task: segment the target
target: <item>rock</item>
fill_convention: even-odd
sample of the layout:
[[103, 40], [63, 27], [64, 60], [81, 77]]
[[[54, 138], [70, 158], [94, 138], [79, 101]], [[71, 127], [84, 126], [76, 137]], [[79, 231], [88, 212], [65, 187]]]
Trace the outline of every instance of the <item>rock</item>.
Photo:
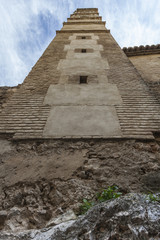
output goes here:
[[160, 146], [158, 144], [154, 143], [151, 145], [152, 151], [152, 152], [156, 152], [160, 150]]
[[78, 175], [80, 178], [84, 179], [88, 178], [87, 177], [85, 173], [85, 171], [81, 171]]
[[9, 141], [0, 139], [0, 155], [2, 155], [2, 154], [10, 152], [12, 149], [13, 151], [13, 147]]
[[160, 166], [156, 163], [149, 162], [148, 164], [148, 168], [153, 171], [156, 171], [160, 169]]
[[68, 211], [62, 215], [56, 218], [50, 220], [46, 225], [46, 227], [54, 226], [63, 222], [66, 222], [71, 220], [75, 220], [77, 217], [72, 210], [70, 210]]
[[[53, 227], [46, 228], [39, 230], [30, 230], [22, 232], [14, 233], [0, 232], [0, 240], [18, 240], [22, 239], [27, 240], [47, 240], [51, 239], [58, 240], [68, 240], [91, 239], [104, 240], [119, 239], [126, 240], [133, 239], [138, 240], [142, 239], [149, 240], [156, 240], [160, 239], [160, 205], [158, 202], [150, 201], [147, 199], [146, 195], [142, 194], [134, 194], [132, 193], [116, 199], [103, 203], [97, 205], [92, 208], [84, 215], [75, 220], [71, 220], [66, 222], [61, 223]], [[61, 219], [61, 220], [65, 220], [65, 217]]]
[[115, 159], [120, 157], [121, 156], [120, 153], [115, 153], [111, 156], [114, 158], [115, 158]]
[[7, 218], [7, 211], [0, 211], [0, 230], [3, 228], [5, 221]]
[[143, 187], [146, 189], [144, 190], [153, 191], [160, 191], [160, 171], [156, 173], [154, 171], [154, 175], [153, 173], [150, 173], [144, 176], [142, 180], [143, 184], [142, 188]]
[[14, 207], [10, 209], [8, 213], [7, 220], [6, 219], [4, 230], [8, 231], [8, 230], [13, 232], [22, 231], [28, 228], [28, 218], [25, 217], [23, 207], [22, 209], [17, 207]]
[[107, 157], [101, 154], [98, 154], [98, 158], [101, 160], [105, 160], [106, 158]]

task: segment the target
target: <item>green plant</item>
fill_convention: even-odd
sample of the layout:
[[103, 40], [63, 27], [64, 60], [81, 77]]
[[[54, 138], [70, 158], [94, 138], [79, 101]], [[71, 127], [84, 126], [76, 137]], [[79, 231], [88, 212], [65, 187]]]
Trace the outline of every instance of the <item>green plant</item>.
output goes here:
[[80, 207], [80, 214], [85, 214], [89, 209], [95, 205], [95, 202], [85, 199], [83, 199], [83, 203]]
[[150, 193], [147, 195], [147, 199], [151, 201], [156, 201], [160, 202], [160, 195], [152, 194], [154, 193]]
[[98, 202], [103, 202], [108, 200], [117, 198], [121, 196], [123, 194], [120, 192], [118, 192], [118, 187], [116, 186], [110, 186], [106, 189], [103, 189], [102, 192], [101, 192], [97, 194], [97, 198]]
[[83, 198], [83, 203], [80, 207], [80, 211], [79, 214], [84, 214], [92, 207], [97, 203], [103, 202], [108, 200], [117, 198], [121, 196], [123, 194], [120, 192], [118, 192], [118, 187], [116, 186], [110, 186], [106, 189], [103, 189], [101, 192], [97, 193], [95, 197], [93, 198], [97, 200], [95, 202], [90, 200], [84, 199]]

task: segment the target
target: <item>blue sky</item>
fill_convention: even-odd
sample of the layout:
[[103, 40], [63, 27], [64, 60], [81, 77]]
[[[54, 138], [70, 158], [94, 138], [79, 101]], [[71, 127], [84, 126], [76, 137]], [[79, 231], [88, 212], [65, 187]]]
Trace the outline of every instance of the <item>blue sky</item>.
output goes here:
[[158, 44], [160, 43], [160, 1], [154, 0], [0, 0], [0, 86], [14, 86], [23, 82], [24, 79], [55, 35], [55, 31], [61, 29], [63, 23], [76, 8], [94, 7], [98, 8], [100, 14], [106, 22], [106, 27], [111, 30], [111, 33], [121, 47]]

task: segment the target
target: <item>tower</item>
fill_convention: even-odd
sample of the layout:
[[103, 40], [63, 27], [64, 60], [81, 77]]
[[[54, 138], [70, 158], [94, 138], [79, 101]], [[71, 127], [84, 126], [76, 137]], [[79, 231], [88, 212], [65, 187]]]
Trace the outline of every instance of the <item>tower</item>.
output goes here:
[[[0, 214], [1, 218], [0, 225], [0, 239], [76, 239], [111, 239], [126, 236], [128, 240], [133, 238], [133, 230], [136, 229], [135, 238], [142, 235], [152, 237], [158, 236], [158, 217], [147, 217], [146, 210], [149, 206], [151, 213], [156, 213], [159, 206], [148, 201], [150, 197], [133, 193], [143, 191], [152, 192], [159, 191], [160, 181], [159, 161], [160, 157], [160, 147], [154, 133], [160, 130], [159, 102], [132, 63], [113, 38], [98, 13], [98, 9], [93, 8], [89, 9], [77, 9], [66, 22], [40, 58], [22, 84], [10, 98], [8, 91], [8, 99], [0, 109]], [[116, 186], [124, 193], [132, 192], [132, 194], [108, 204], [105, 212], [103, 207], [97, 206], [91, 219], [90, 213], [77, 219], [75, 213], [79, 215], [79, 205], [88, 210], [88, 206], [92, 206], [99, 196], [105, 195], [104, 201]], [[142, 217], [138, 226], [135, 217], [139, 210]], [[125, 50], [130, 56], [135, 54], [135, 48]], [[146, 54], [142, 48], [136, 49], [136, 54]], [[127, 229], [128, 219], [130, 219], [131, 224]], [[81, 203], [85, 198], [87, 205]], [[129, 206], [127, 210], [130, 215], [126, 214], [126, 206]], [[62, 225], [54, 226], [62, 221]], [[146, 231], [142, 231], [143, 223]], [[103, 189], [102, 195], [97, 194]], [[148, 76], [148, 70], [144, 73]], [[129, 200], [132, 204], [126, 204]], [[146, 216], [145, 220], [142, 211]]]
[[155, 98], [149, 91], [142, 78], [113, 38], [98, 13], [98, 9], [92, 8], [86, 9], [78, 9], [64, 22], [63, 27], [60, 31], [57, 31], [56, 36], [50, 44], [17, 91], [7, 103], [1, 111], [0, 122], [0, 134], [8, 135], [15, 139], [50, 139], [73, 138], [77, 139], [82, 138], [135, 138], [154, 139], [153, 132], [159, 131], [160, 127], [159, 108], [159, 104]]

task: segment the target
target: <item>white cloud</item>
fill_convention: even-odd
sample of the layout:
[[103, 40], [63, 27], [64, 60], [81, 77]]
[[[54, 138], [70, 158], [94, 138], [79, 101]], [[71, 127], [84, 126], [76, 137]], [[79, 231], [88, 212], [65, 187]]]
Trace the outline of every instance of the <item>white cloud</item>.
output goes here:
[[62, 24], [77, 7], [98, 7], [100, 14], [106, 22], [106, 27], [112, 30], [110, 31], [121, 47], [127, 46], [144, 45], [148, 44], [150, 45], [159, 43], [160, 30], [159, 26], [160, 22], [160, 1], [154, 0], [100, 0], [86, 0], [88, 1], [80, 0], [18, 0], [1, 0], [0, 17], [0, 31], [1, 35], [0, 42], [0, 85], [8, 85], [12, 86], [22, 82], [29, 71], [45, 49], [54, 36], [56, 30], [61, 28]]

